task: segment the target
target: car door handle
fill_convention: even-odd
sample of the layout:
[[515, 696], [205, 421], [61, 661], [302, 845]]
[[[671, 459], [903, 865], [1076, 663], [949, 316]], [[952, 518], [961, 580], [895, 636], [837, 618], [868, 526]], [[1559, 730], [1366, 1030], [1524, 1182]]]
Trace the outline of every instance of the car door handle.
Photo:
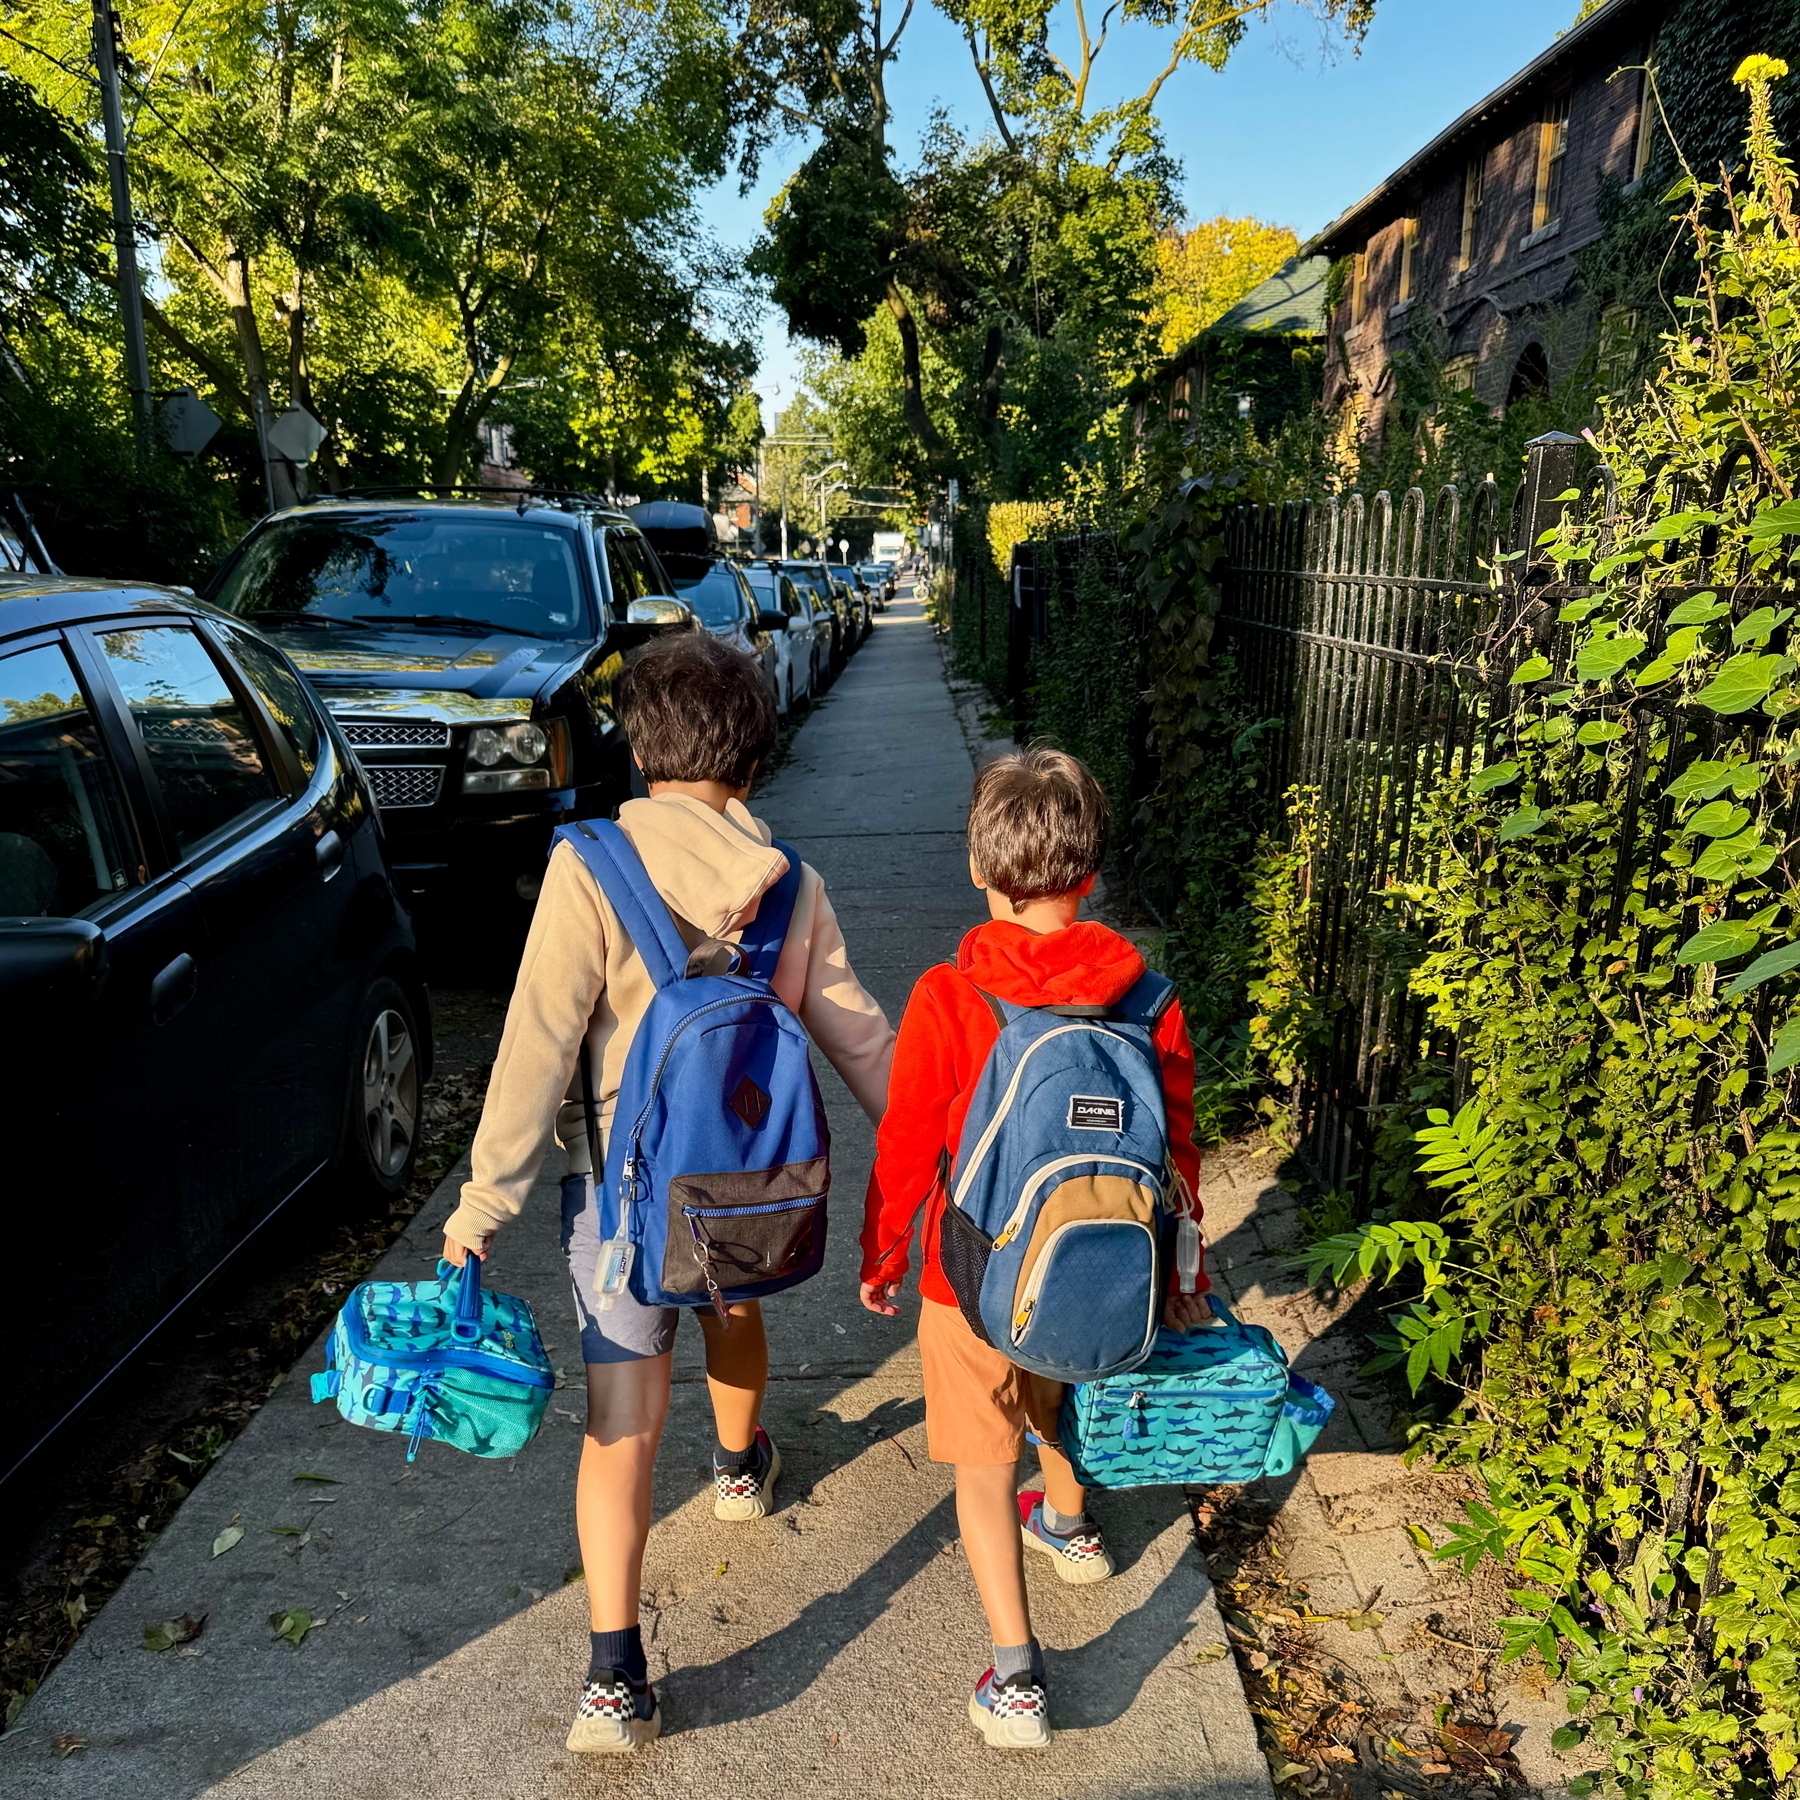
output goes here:
[[338, 873], [344, 863], [345, 849], [344, 840], [336, 830], [326, 832], [316, 843], [315, 858], [324, 880], [329, 881]]
[[197, 985], [197, 966], [191, 954], [181, 953], [152, 979], [150, 994], [152, 1020], [159, 1025], [169, 1022], [193, 999]]

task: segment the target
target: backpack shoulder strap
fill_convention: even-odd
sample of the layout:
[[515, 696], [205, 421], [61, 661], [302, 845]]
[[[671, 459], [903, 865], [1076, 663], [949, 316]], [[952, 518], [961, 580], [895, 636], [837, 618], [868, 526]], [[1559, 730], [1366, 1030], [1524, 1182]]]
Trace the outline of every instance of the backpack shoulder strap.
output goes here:
[[1006, 1002], [976, 984], [961, 970], [953, 959], [946, 959], [945, 965], [953, 969], [973, 990], [983, 1001], [992, 1015], [998, 1029], [1003, 1032], [1013, 1019], [1024, 1016], [1030, 1009]]
[[788, 865], [784, 874], [761, 896], [756, 915], [740, 934], [739, 945], [744, 957], [739, 973], [764, 982], [772, 982], [791, 922], [803, 874], [801, 857], [790, 845], [774, 839], [772, 845], [784, 855]]
[[1152, 1030], [1176, 997], [1176, 987], [1169, 978], [1153, 970], [1147, 970], [1116, 1004], [1112, 1016]]
[[587, 820], [560, 827], [554, 836], [568, 842], [589, 870], [619, 918], [658, 990], [682, 977], [689, 951], [676, 928], [667, 905], [651, 882], [641, 860], [623, 831], [611, 820]]

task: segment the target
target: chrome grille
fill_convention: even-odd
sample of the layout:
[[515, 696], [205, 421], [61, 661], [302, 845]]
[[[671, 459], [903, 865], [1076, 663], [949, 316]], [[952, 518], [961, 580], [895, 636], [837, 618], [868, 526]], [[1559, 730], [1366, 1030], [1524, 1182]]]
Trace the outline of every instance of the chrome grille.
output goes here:
[[384, 810], [431, 805], [437, 800], [445, 771], [438, 765], [399, 765], [365, 764], [364, 768], [378, 806]]
[[441, 747], [450, 744], [450, 731], [447, 725], [429, 721], [401, 721], [395, 722], [350, 720], [340, 722], [347, 741], [353, 746], [372, 747], [406, 746], [411, 747]]

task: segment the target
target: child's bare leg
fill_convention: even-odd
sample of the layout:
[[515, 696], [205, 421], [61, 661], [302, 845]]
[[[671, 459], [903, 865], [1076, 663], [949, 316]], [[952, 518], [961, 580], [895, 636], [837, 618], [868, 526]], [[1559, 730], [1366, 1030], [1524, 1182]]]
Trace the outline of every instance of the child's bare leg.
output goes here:
[[1029, 1374], [1025, 1377], [1028, 1414], [1037, 1433], [1044, 1441], [1038, 1448], [1046, 1501], [1057, 1513], [1074, 1519], [1085, 1511], [1085, 1491], [1076, 1479], [1068, 1459], [1054, 1445], [1057, 1439], [1059, 1413], [1064, 1391], [1064, 1384]]
[[727, 1451], [742, 1452], [750, 1449], [758, 1426], [768, 1375], [768, 1345], [759, 1302], [754, 1300], [731, 1304], [729, 1328], [709, 1308], [698, 1311], [704, 1337], [707, 1377], [719, 1445]]
[[577, 1479], [576, 1525], [589, 1601], [591, 1629], [597, 1632], [621, 1631], [638, 1623], [642, 1564], [651, 1518], [651, 1477], [670, 1397], [671, 1355], [620, 1363], [587, 1365], [588, 1422]]
[[989, 1623], [992, 1642], [997, 1645], [1025, 1645], [1032, 1637], [1025, 1583], [1017, 1501], [1017, 1464], [956, 1464], [955, 1469], [956, 1505], [962, 1543]]

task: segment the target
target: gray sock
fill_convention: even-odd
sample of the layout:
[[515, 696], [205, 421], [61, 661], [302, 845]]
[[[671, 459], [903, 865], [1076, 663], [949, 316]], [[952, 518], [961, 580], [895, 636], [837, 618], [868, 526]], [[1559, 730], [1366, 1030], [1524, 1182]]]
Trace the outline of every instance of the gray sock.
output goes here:
[[1036, 1638], [1032, 1637], [1025, 1644], [1016, 1646], [992, 1645], [994, 1676], [996, 1686], [1012, 1676], [1025, 1675], [1040, 1686], [1045, 1681], [1044, 1664], [1041, 1649]]
[[1042, 1505], [1043, 1522], [1047, 1531], [1056, 1536], [1067, 1536], [1088, 1525], [1089, 1521], [1085, 1511], [1074, 1515], [1062, 1515], [1045, 1499]]

